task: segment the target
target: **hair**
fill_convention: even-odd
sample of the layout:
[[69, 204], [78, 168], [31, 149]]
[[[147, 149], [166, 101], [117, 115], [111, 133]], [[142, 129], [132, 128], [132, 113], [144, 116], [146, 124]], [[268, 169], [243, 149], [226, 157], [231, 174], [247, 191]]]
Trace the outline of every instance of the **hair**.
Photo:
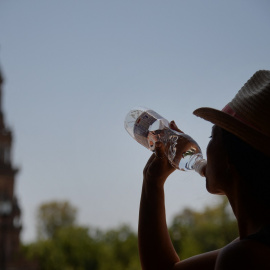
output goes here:
[[261, 152], [257, 150], [236, 136], [226, 130], [222, 129], [222, 136], [228, 155], [229, 161], [233, 164], [246, 185], [250, 196], [255, 197], [259, 201], [264, 204], [270, 207], [270, 152], [268, 156]]

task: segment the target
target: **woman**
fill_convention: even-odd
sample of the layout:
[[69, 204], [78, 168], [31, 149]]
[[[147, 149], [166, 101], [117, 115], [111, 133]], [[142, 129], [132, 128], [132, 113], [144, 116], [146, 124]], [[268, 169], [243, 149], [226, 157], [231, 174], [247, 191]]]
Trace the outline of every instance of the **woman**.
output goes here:
[[[166, 223], [164, 200], [164, 185], [167, 178], [175, 169], [169, 163], [164, 154], [164, 145], [158, 141], [155, 146], [155, 153], [150, 158], [145, 167], [141, 198], [138, 235], [139, 239], [139, 248], [142, 270], [149, 270], [164, 269], [197, 270], [210, 269], [214, 270], [255, 269], [270, 269], [270, 126], [270, 71], [261, 70], [255, 73], [241, 89], [230, 103], [221, 111], [210, 108], [202, 108], [195, 110], [194, 114], [214, 124], [212, 131], [212, 137], [207, 148], [207, 165], [204, 170], [207, 190], [214, 194], [225, 194], [228, 198], [238, 223], [239, 238], [221, 249], [203, 254], [181, 261], [174, 249], [169, 236]], [[170, 123], [172, 129], [179, 130], [174, 122]]]

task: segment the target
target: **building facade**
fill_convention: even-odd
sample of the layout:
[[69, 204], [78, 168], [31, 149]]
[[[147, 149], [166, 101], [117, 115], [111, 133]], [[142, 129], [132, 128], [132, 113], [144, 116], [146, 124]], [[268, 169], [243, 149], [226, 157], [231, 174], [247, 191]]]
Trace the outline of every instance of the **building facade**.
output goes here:
[[12, 147], [12, 131], [6, 126], [2, 103], [3, 85], [4, 81], [0, 69], [0, 270], [28, 270], [36, 269], [34, 265], [25, 261], [20, 254], [20, 233], [22, 228], [21, 219], [21, 211], [16, 196], [14, 193], [14, 189], [16, 182], [16, 176], [19, 170], [13, 165], [11, 153]]

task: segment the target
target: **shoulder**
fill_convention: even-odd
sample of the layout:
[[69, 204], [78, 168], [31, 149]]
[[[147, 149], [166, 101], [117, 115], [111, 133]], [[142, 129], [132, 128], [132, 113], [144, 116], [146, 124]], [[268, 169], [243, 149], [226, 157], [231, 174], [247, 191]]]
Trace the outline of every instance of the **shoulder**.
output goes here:
[[259, 270], [270, 269], [270, 263], [269, 259], [270, 255], [270, 247], [263, 244], [259, 242], [246, 239], [248, 240], [241, 240], [230, 244], [222, 249], [217, 259], [215, 270], [223, 270], [227, 269], [234, 270], [243, 269], [248, 270], [254, 269]]

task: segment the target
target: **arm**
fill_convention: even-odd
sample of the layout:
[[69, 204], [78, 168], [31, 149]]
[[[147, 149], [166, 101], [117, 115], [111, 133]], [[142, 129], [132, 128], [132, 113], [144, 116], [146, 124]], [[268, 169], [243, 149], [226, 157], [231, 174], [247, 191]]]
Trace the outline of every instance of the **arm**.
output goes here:
[[173, 246], [167, 229], [166, 220], [164, 196], [164, 185], [167, 178], [175, 169], [169, 164], [168, 160], [164, 156], [164, 145], [160, 143], [156, 143], [156, 153], [151, 156], [145, 167], [141, 198], [139, 221], [138, 240], [139, 238], [139, 251], [142, 268], [144, 270], [170, 269], [174, 270], [179, 269], [181, 270], [214, 269], [217, 256], [218, 256], [219, 251], [215, 251], [192, 257], [186, 260], [181, 261], [175, 251]]
[[171, 269], [179, 260], [171, 242], [167, 228], [164, 201], [164, 184], [167, 178], [175, 169], [169, 164], [168, 160], [164, 156], [164, 146], [160, 143], [156, 143], [156, 156], [154, 153], [150, 158], [144, 169], [144, 177], [141, 198], [139, 221], [139, 229], [138, 233], [139, 243], [139, 250], [142, 268], [143, 270], [152, 269]]

